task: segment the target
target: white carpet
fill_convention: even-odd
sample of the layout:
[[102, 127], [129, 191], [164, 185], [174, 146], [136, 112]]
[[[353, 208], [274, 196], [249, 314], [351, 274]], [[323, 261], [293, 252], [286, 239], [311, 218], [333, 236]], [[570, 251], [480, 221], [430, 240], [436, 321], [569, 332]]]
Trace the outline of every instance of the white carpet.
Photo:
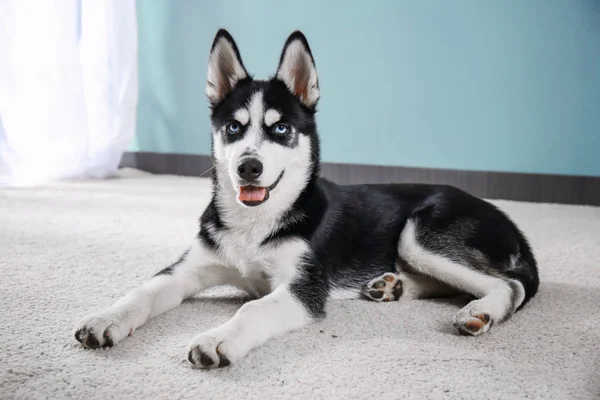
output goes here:
[[82, 349], [72, 336], [72, 325], [87, 312], [107, 306], [179, 256], [196, 230], [197, 220], [209, 198], [209, 180], [141, 174], [129, 171], [118, 179], [95, 182], [64, 183], [36, 189], [2, 189], [0, 197], [0, 399], [74, 398], [79, 399], [245, 399], [307, 398], [312, 399], [395, 399], [399, 398], [492, 399], [530, 398], [557, 399], [600, 399], [600, 208], [533, 204], [498, 201], [529, 236], [540, 263], [542, 284], [538, 296], [510, 321], [493, 327], [489, 334], [475, 338], [458, 336], [451, 325], [451, 316], [458, 308], [457, 302], [423, 301], [377, 304], [359, 300], [330, 303], [327, 320], [272, 341], [229, 368], [209, 371], [193, 370], [186, 359], [187, 343], [195, 334], [228, 320], [243, 301], [236, 292], [225, 289], [207, 294], [153, 320], [112, 349], [92, 351]]

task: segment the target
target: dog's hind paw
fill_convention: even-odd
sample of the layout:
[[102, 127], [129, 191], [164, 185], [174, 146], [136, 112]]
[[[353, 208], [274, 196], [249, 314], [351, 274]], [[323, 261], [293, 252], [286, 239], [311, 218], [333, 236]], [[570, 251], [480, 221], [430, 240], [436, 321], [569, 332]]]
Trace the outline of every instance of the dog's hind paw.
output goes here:
[[478, 306], [477, 301], [474, 301], [462, 309], [454, 316], [454, 325], [462, 335], [477, 336], [486, 333], [492, 327], [494, 322], [490, 315], [482, 310]]
[[398, 300], [403, 292], [402, 280], [395, 273], [386, 273], [368, 282], [363, 288], [362, 293], [367, 299], [378, 302], [384, 302]]

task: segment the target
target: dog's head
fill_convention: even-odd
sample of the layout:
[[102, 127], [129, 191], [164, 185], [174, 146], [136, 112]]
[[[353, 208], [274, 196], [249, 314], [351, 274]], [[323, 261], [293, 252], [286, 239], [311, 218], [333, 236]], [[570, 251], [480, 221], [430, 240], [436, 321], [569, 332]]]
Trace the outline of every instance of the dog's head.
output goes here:
[[292, 33], [285, 43], [275, 76], [265, 81], [254, 80], [248, 73], [243, 63], [236, 43], [227, 31], [220, 29], [215, 38], [210, 52], [206, 92], [211, 108], [213, 155], [216, 171], [215, 178], [219, 180], [220, 189], [233, 191], [240, 206], [245, 207], [257, 206], [280, 209], [290, 206], [313, 176], [317, 173], [319, 149], [315, 120], [316, 105], [319, 98], [319, 88], [315, 64], [305, 36], [299, 32]]

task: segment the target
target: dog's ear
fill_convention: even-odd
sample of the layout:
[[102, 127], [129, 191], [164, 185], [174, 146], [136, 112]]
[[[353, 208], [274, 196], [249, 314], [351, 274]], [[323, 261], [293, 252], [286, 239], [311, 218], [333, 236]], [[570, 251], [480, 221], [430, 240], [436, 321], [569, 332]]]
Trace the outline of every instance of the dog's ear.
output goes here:
[[229, 32], [224, 29], [220, 29], [214, 39], [209, 58], [206, 93], [210, 103], [214, 105], [223, 99], [227, 94], [231, 92], [237, 83], [248, 76], [248, 74], [243, 64], [239, 51], [235, 42]]
[[279, 80], [283, 81], [291, 92], [298, 97], [303, 104], [312, 109], [316, 104], [320, 96], [316, 66], [309, 46], [305, 36], [299, 30], [290, 35], [285, 44], [281, 55], [279, 65], [276, 76]]

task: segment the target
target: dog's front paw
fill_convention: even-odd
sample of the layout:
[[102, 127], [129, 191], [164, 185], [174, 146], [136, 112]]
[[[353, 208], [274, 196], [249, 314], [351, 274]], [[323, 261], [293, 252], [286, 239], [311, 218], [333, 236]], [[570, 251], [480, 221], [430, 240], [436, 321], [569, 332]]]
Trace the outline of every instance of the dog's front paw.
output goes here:
[[123, 313], [115, 312], [110, 310], [106, 310], [97, 313], [91, 314], [84, 318], [75, 325], [74, 331], [74, 335], [77, 341], [81, 343], [86, 348], [91, 349], [95, 349], [103, 347], [111, 347], [127, 336], [132, 334], [133, 328], [128, 324], [127, 319]]
[[225, 367], [229, 365], [240, 357], [239, 351], [237, 351], [231, 340], [227, 339], [227, 335], [223, 334], [218, 328], [197, 336], [191, 341], [188, 355], [188, 359], [194, 366], [207, 369]]

